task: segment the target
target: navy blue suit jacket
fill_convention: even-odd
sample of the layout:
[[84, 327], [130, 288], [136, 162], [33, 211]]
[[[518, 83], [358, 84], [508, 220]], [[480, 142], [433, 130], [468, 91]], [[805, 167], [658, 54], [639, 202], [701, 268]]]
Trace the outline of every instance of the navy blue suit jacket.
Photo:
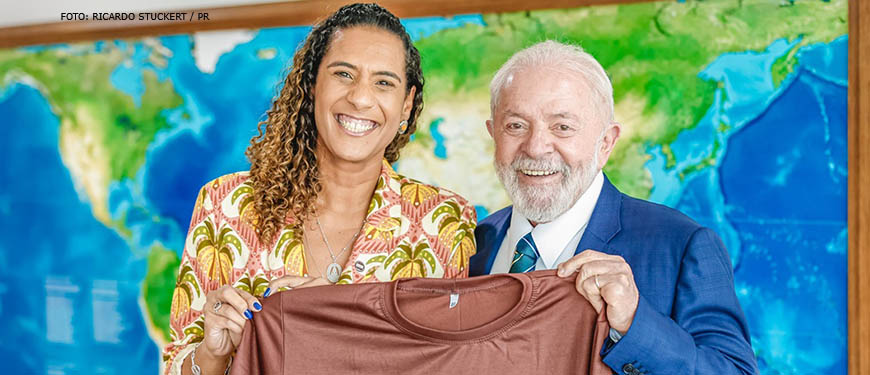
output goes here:
[[[606, 177], [601, 192], [587, 227], [575, 252], [591, 249], [623, 257], [631, 267], [640, 296], [634, 320], [625, 336], [615, 344], [602, 350], [603, 361], [617, 373], [639, 373], [635, 369], [651, 374], [754, 374], [758, 372], [745, 318], [736, 296], [730, 259], [719, 237], [711, 230], [701, 226], [683, 214], [668, 207], [630, 197], [618, 191]], [[470, 259], [470, 276], [488, 275], [510, 224], [512, 207], [507, 207], [483, 219], [476, 228], [477, 253]]]

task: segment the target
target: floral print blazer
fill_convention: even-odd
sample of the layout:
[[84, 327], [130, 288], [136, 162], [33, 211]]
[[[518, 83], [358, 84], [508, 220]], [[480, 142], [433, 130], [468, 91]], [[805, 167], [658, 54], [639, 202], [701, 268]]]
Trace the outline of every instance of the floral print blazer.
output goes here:
[[[204, 322], [203, 311], [207, 293], [228, 284], [258, 296], [262, 295], [270, 280], [287, 275], [304, 275], [308, 273], [302, 240], [289, 225], [285, 226], [270, 244], [259, 242], [253, 220], [253, 187], [249, 184], [247, 171], [222, 176], [206, 184], [198, 194], [184, 248], [171, 304], [170, 326], [171, 342], [164, 348], [163, 357], [164, 374], [179, 374], [183, 360], [203, 338]], [[462, 197], [448, 190], [424, 184], [400, 175], [384, 160], [380, 176], [370, 203], [361, 234], [353, 244], [350, 257], [344, 267], [338, 284], [390, 281], [398, 278], [413, 277], [447, 278], [468, 276], [468, 260], [475, 252], [474, 230], [476, 225], [476, 210]]]

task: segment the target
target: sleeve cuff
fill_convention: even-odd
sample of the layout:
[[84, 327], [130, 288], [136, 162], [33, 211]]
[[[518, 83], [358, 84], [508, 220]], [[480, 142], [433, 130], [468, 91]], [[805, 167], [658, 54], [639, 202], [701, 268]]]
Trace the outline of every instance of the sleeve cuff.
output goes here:
[[623, 335], [613, 328], [609, 328], [609, 338], [614, 344], [618, 342], [623, 336]]
[[668, 368], [666, 358], [671, 358], [674, 351], [686, 345], [693, 345], [692, 337], [678, 327], [670, 318], [663, 315], [654, 309], [642, 295], [639, 298], [638, 305], [633, 322], [628, 331], [617, 340], [608, 337], [607, 342], [602, 348], [601, 355], [604, 363], [618, 373], [624, 373], [625, 368], [630, 364], [642, 372], [646, 371], [653, 372], [657, 369]]

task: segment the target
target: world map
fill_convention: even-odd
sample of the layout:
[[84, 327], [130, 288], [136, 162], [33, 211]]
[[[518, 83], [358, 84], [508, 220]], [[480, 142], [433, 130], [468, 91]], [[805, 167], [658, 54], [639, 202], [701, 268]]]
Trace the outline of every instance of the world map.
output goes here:
[[[624, 131], [604, 173], [625, 193], [677, 208], [720, 234], [728, 249], [735, 269], [735, 287], [749, 323], [753, 347], [763, 374], [845, 374], [847, 370], [847, 146], [847, 1], [718, 0], [710, 1], [662, 2], [402, 20], [421, 53], [426, 80], [425, 107], [417, 131], [395, 166], [401, 174], [455, 190], [476, 204], [479, 219], [510, 203], [492, 169], [493, 144], [483, 125], [489, 114], [488, 82], [509, 55], [540, 40], [552, 39], [579, 44], [601, 62], [613, 81], [617, 119]], [[249, 169], [244, 153], [309, 27], [284, 27], [28, 47], [0, 50], [0, 120], [5, 134], [0, 139], [0, 232], [0, 355], [9, 374], [156, 374], [160, 366], [160, 348], [168, 341], [168, 316], [179, 260], [196, 193], [203, 184], [219, 175]]]

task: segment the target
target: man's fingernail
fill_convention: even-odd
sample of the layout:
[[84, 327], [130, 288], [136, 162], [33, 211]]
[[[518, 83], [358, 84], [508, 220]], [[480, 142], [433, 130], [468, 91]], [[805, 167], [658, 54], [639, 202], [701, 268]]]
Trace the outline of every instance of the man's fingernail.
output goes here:
[[253, 315], [251, 311], [247, 309], [244, 312], [244, 316], [249, 320], [253, 318]]
[[254, 301], [253, 306], [256, 311], [258, 311], [262, 310], [262, 307], [260, 303], [259, 302], [255, 302]]
[[263, 296], [264, 298], [269, 296], [271, 292], [271, 288], [267, 288], [264, 293]]
[[564, 270], [560, 269], [557, 271], [557, 275], [560, 277], [564, 277], [565, 275], [565, 274]]

